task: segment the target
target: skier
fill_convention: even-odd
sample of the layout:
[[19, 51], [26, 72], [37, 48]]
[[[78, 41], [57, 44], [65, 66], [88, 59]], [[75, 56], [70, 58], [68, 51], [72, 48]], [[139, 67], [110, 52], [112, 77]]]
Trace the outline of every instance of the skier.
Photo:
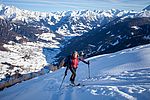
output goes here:
[[64, 66], [66, 66], [67, 67], [65, 71], [65, 77], [67, 74], [68, 68], [72, 73], [72, 74], [70, 78], [70, 82], [75, 85], [77, 84], [74, 83], [76, 75], [76, 71], [78, 67], [78, 62], [81, 61], [85, 63], [85, 64], [89, 64], [89, 61], [87, 62], [80, 58], [78, 53], [79, 52], [75, 51], [72, 53], [73, 54], [66, 57]]

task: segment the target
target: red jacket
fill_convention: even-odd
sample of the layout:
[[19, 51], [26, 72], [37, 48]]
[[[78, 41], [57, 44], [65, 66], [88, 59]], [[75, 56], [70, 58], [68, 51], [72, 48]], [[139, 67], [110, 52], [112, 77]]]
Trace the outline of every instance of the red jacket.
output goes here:
[[79, 60], [77, 56], [76, 58], [72, 58], [71, 66], [74, 68], [77, 68], [78, 66]]

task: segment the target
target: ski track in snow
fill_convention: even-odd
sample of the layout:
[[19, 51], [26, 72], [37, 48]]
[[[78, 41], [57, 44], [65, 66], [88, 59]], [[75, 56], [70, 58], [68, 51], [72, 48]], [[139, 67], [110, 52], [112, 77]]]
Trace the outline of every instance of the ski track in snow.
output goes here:
[[[59, 87], [62, 80], [64, 74], [65, 68], [63, 68], [52, 73], [46, 74], [24, 82], [15, 85], [9, 88], [7, 88], [2, 91], [0, 91], [0, 100], [86, 100], [84, 99], [93, 100], [113, 100], [121, 100], [119, 99], [126, 100], [149, 100], [150, 96], [150, 65], [150, 61], [149, 63], [150, 57], [150, 45], [144, 45], [146, 46], [141, 46], [129, 49], [124, 50], [114, 53], [106, 55], [90, 58], [89, 58], [91, 63], [90, 67], [91, 71], [91, 78], [89, 79], [87, 78], [88, 74], [87, 71], [88, 73], [87, 65], [80, 63], [77, 72], [77, 76], [76, 81], [80, 83], [86, 85], [84, 86], [79, 86], [73, 87], [69, 85], [69, 78], [71, 74], [68, 70], [68, 74], [65, 79], [61, 89], [59, 91]], [[117, 59], [119, 59], [118, 63]]]

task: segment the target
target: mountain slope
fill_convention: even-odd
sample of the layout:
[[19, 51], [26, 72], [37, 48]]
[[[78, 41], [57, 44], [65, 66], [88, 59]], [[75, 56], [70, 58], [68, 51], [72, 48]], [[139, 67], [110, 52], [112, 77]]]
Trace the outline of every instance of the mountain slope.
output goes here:
[[150, 5], [149, 5], [142, 10], [150, 10]]
[[58, 56], [59, 57], [65, 55], [66, 55], [72, 51], [76, 50], [81, 51], [83, 51], [90, 56], [99, 54], [103, 54], [115, 52], [120, 50], [136, 46], [150, 43], [150, 38], [149, 40], [150, 32], [150, 17], [144, 17], [140, 18], [128, 18], [121, 20], [123, 19], [117, 19], [113, 21], [112, 21], [108, 24], [90, 31], [88, 33], [78, 37], [75, 37], [69, 41], [69, 42], [62, 50]]
[[77, 72], [77, 77], [76, 81], [81, 83], [85, 85], [86, 86], [73, 87], [68, 85], [69, 83], [69, 78], [70, 74], [69, 72], [60, 91], [59, 87], [63, 77], [65, 68], [63, 68], [52, 73], [35, 78], [28, 81], [26, 81], [11, 87], [3, 90], [4, 91], [0, 91], [0, 94], [1, 100], [11, 100], [12, 98], [16, 100], [34, 100], [32, 99], [41, 100], [75, 100], [81, 100], [85, 99], [92, 100], [97, 100], [101, 99], [105, 100], [112, 99], [122, 99], [127, 100], [125, 99], [132, 100], [141, 99], [148, 100], [150, 97], [149, 98], [150, 90], [150, 65], [149, 59], [150, 57], [150, 45], [143, 45], [145, 46], [140, 46], [129, 49], [123, 50], [115, 53], [104, 55], [96, 56], [88, 59], [86, 60], [90, 60], [91, 75], [91, 79], [87, 79], [88, 74], [87, 65], [80, 63]]

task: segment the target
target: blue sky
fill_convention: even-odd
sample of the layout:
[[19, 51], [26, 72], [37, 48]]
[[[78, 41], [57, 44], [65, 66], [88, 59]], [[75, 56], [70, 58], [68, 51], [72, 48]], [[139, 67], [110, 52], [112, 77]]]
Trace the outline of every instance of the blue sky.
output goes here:
[[106, 10], [114, 8], [116, 9], [133, 10], [139, 11], [141, 10], [150, 4], [150, 0], [0, 0], [0, 4], [1, 3], [8, 5], [12, 5], [17, 7], [21, 9], [25, 9], [34, 11], [51, 12], [59, 11], [78, 10], [83, 10], [87, 9], [94, 10]]

